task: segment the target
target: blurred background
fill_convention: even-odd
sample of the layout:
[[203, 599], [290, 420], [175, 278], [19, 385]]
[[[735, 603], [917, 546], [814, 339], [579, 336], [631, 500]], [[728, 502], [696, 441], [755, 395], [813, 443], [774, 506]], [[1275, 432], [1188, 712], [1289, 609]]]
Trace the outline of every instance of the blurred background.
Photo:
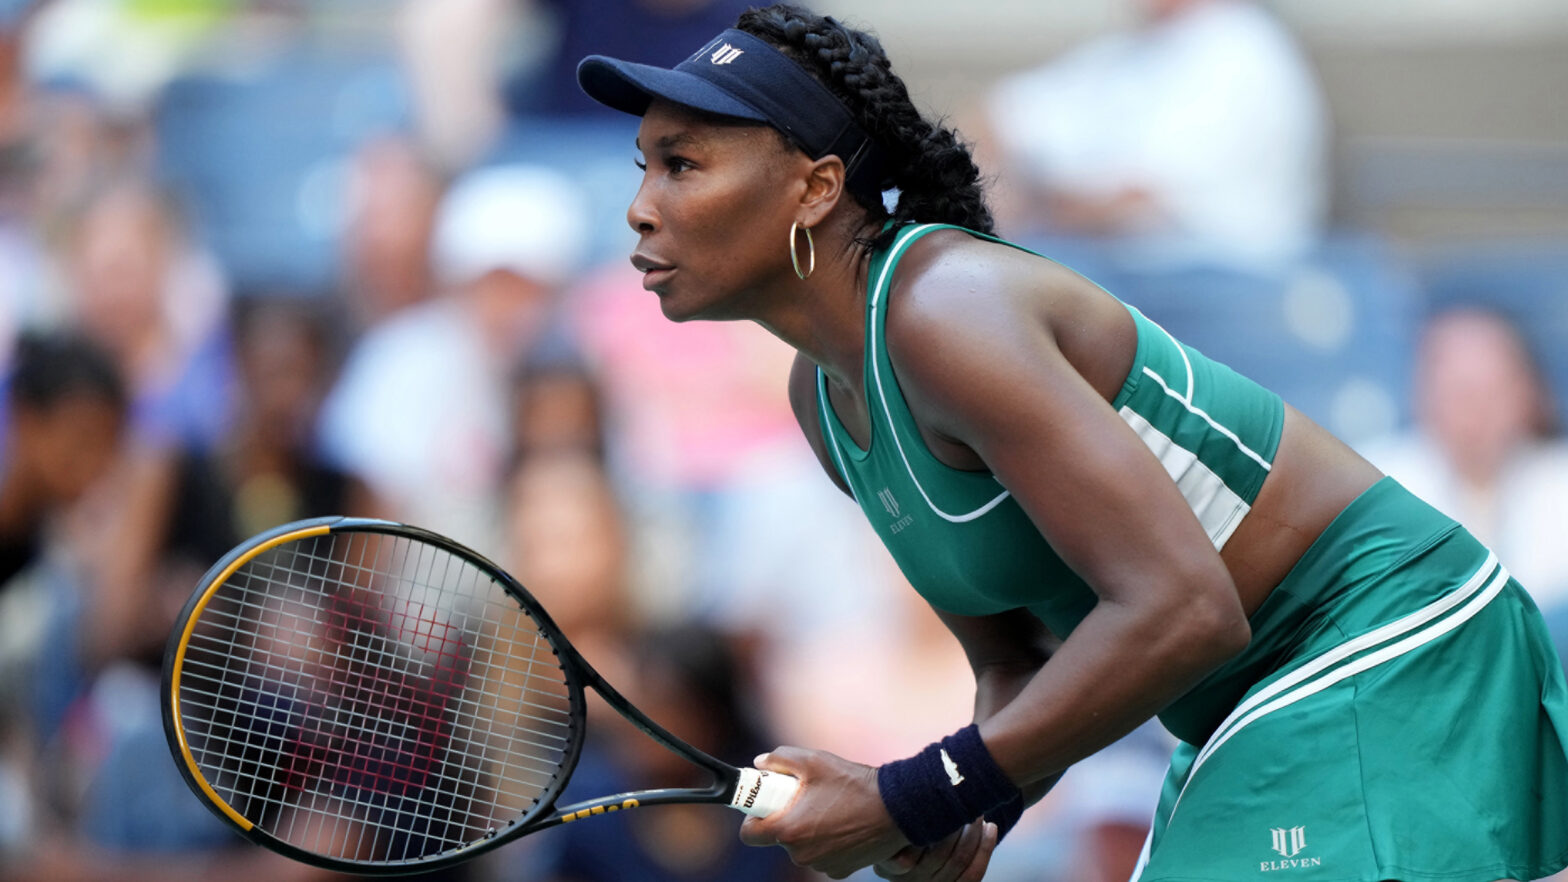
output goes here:
[[[0, 879], [318, 879], [324, 874], [244, 846], [190, 796], [169, 758], [158, 717], [157, 678], [167, 628], [203, 570], [240, 538], [288, 519], [332, 513], [394, 517], [450, 534], [510, 566], [612, 682], [679, 734], [737, 763], [778, 742], [822, 747], [869, 764], [907, 755], [968, 721], [972, 684], [960, 650], [899, 577], [857, 512], [823, 477], [792, 421], [783, 388], [791, 353], [755, 326], [668, 324], [628, 263], [635, 123], [580, 96], [571, 71], [591, 51], [670, 65], [731, 23], [746, 4], [720, 0], [0, 0]], [[879, 33], [918, 104], [964, 131], [988, 175], [1002, 232], [1081, 271], [1200, 349], [1271, 387], [1491, 543], [1568, 640], [1568, 451], [1560, 435], [1568, 366], [1568, 15], [1562, 0], [992, 0], [962, 8], [926, 0], [844, 0], [809, 5]], [[803, 879], [778, 852], [740, 849], [728, 811], [675, 809], [630, 813], [549, 832], [443, 875], [474, 880]], [[1170, 743], [1151, 727], [1076, 768], [999, 849], [988, 880], [1124, 880], [1140, 845]], [[585, 794], [634, 787], [660, 763], [603, 719], [578, 777]]]

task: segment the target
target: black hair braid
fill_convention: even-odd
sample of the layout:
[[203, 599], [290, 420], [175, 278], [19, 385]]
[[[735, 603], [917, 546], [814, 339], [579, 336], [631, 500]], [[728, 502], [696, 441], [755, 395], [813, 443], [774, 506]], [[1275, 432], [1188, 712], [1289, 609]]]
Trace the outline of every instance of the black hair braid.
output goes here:
[[[896, 225], [872, 241], [880, 247], [892, 238], [897, 225], [912, 222], [951, 223], [990, 234], [995, 226], [984, 197], [980, 174], [968, 149], [955, 132], [925, 119], [914, 105], [901, 78], [894, 73], [886, 53], [875, 36], [796, 6], [779, 4], [743, 13], [736, 27], [769, 43], [806, 69], [839, 98], [880, 149], [891, 184], [899, 189], [897, 205], [891, 216]], [[851, 193], [877, 220], [887, 216], [879, 193]]]

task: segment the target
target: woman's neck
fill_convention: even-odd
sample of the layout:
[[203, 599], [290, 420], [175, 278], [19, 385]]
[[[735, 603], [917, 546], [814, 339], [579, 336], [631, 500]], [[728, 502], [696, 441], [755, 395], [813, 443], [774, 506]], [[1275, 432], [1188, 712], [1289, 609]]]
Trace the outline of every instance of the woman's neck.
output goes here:
[[753, 319], [821, 368], [829, 380], [850, 390], [859, 390], [864, 355], [866, 278], [869, 267], [869, 253], [856, 239], [859, 231], [847, 224], [830, 220], [814, 231], [816, 242], [816, 268], [805, 281], [787, 275], [784, 292], [768, 300], [769, 306]]

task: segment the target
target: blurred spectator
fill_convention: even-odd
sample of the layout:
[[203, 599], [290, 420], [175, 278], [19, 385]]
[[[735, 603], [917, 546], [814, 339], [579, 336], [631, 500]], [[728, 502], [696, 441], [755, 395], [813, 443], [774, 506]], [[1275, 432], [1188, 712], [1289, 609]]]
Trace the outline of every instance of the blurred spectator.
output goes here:
[[34, 319], [41, 303], [41, 255], [31, 214], [30, 198], [39, 164], [35, 146], [38, 124], [36, 104], [22, 69], [23, 25], [33, 3], [12, 3], [0, 6], [0, 373], [4, 372], [12, 345], [22, 326]]
[[156, 620], [147, 629], [156, 641], [143, 648], [154, 667], [161, 656], [164, 634], [204, 571], [242, 539], [290, 520], [328, 515], [373, 513], [380, 508], [358, 481], [322, 461], [314, 445], [317, 414], [335, 365], [324, 310], [317, 300], [275, 295], [255, 295], [237, 302], [233, 324], [237, 382], [232, 430], [210, 450], [187, 450], [178, 455], [168, 524], [161, 539], [155, 603], [146, 612]]
[[9, 0], [0, 4], [0, 144], [13, 145], [25, 139], [29, 122], [28, 105], [28, 90], [21, 63], [24, 46], [22, 38], [25, 24], [38, 5], [34, 0]]
[[88, 194], [65, 233], [63, 242], [64, 278], [70, 319], [112, 353], [132, 388], [134, 424], [139, 439], [160, 446], [181, 445], [208, 446], [226, 429], [228, 380], [224, 327], [226, 297], [220, 268], [189, 239], [173, 199], [144, 178], [126, 174], [107, 181]]
[[1073, 846], [1066, 860], [1070, 868], [1069, 877], [1077, 882], [1123, 882], [1131, 878], [1147, 836], [1176, 741], [1157, 720], [1150, 720], [1122, 739], [1068, 769], [1054, 794], [1062, 815], [1056, 820], [1066, 829]]
[[[316, 411], [330, 365], [323, 322], [312, 305], [265, 299], [244, 303], [234, 329], [239, 373], [234, 429], [210, 449], [180, 448], [141, 455], [153, 461], [141, 471], [152, 476], [137, 485], [147, 496], [120, 499], [105, 491], [76, 515], [70, 552], [87, 555], [93, 566], [62, 580], [66, 601], [59, 612], [69, 627], [89, 636], [61, 640], [89, 651], [89, 670], [53, 671], [39, 679], [43, 703], [57, 708], [77, 699], [79, 691], [107, 688], [91, 683], [93, 667], [135, 664], [147, 672], [159, 669], [169, 628], [203, 572], [244, 537], [295, 518], [351, 512], [371, 506], [346, 476], [320, 463], [309, 448]], [[147, 543], [145, 572], [132, 573], [130, 563], [116, 556], [124, 545], [93, 535], [96, 524], [135, 517], [138, 541]], [[105, 490], [127, 486], [124, 463]], [[55, 714], [44, 713], [40, 722], [48, 729]], [[101, 606], [113, 609], [113, 620], [104, 621]], [[125, 689], [131, 681], [122, 676], [110, 680]], [[143, 507], [129, 511], [132, 501]]]
[[540, 602], [567, 637], [589, 661], [615, 682], [623, 667], [625, 646], [637, 623], [636, 610], [626, 579], [630, 564], [625, 521], [616, 491], [602, 465], [584, 451], [554, 450], [522, 457], [507, 482], [504, 520], [507, 530], [505, 564]]
[[232, 504], [223, 519], [233, 525], [232, 542], [290, 520], [334, 514], [353, 514], [361, 507], [360, 490], [349, 477], [320, 462], [314, 447], [315, 425], [321, 401], [335, 373], [336, 362], [325, 311], [317, 299], [281, 295], [256, 295], [237, 304], [233, 326], [238, 384], [236, 413], [230, 433], [208, 459], [232, 494]]
[[601, 54], [636, 62], [670, 65], [680, 61], [686, 53], [735, 24], [740, 14], [754, 4], [745, 0], [526, 0], [525, 4], [535, 16], [553, 24], [554, 43], [541, 69], [518, 78], [508, 85], [507, 100], [513, 112], [523, 115], [602, 115], [607, 108], [588, 98], [577, 85], [575, 70], [581, 59], [590, 54]]
[[69, 310], [51, 267], [45, 244], [65, 233], [96, 184], [145, 158], [147, 127], [137, 118], [111, 118], [94, 96], [71, 88], [44, 89], [30, 78], [25, 61], [37, 43], [30, 28], [37, 14], [50, 6], [42, 0], [13, 0], [0, 10], [0, 366], [4, 365], [15, 334], [25, 325], [57, 322]]
[[850, 501], [827, 480], [802, 439], [784, 392], [791, 361], [790, 350], [766, 331], [748, 323], [672, 323], [661, 314], [657, 298], [642, 289], [640, 275], [625, 263], [595, 274], [575, 292], [569, 304], [569, 326], [604, 385], [606, 403], [616, 422], [610, 461], [624, 482], [639, 555], [638, 588], [659, 616], [698, 616], [728, 631], [750, 631], [766, 642], [787, 642], [838, 624], [879, 614], [883, 598], [865, 587], [885, 578], [880, 547]]
[[599, 379], [579, 353], [575, 352], [562, 332], [543, 340], [540, 347], [521, 367], [513, 390], [513, 444], [519, 459], [555, 452], [575, 451], [586, 454], [598, 462], [605, 462], [608, 443], [607, 414]]
[[[670, 805], [651, 811], [623, 812], [553, 831], [540, 845], [546, 854], [536, 877], [554, 882], [718, 882], [722, 880], [781, 882], [804, 877], [781, 849], [745, 848], [737, 836], [738, 819], [734, 812], [715, 806]], [[775, 745], [758, 721], [742, 671], [721, 632], [688, 625], [645, 633], [632, 648], [630, 674], [619, 686], [635, 705], [693, 746], [731, 763], [743, 764]], [[601, 727], [601, 736], [590, 742], [563, 797], [563, 803], [607, 793], [662, 786], [707, 786], [709, 775], [625, 724]]]
[[561, 289], [572, 280], [584, 253], [589, 222], [579, 189], [569, 179], [539, 167], [499, 166], [475, 171], [456, 182], [440, 206], [433, 265], [443, 296], [397, 313], [369, 330], [355, 347], [325, 405], [321, 438], [330, 461], [362, 479], [388, 504], [391, 516], [446, 533], [483, 551], [494, 546], [498, 488], [510, 451], [507, 382], [541, 331]]
[[146, 112], [161, 90], [202, 48], [204, 40], [213, 37], [217, 29], [236, 9], [257, 4], [237, 4], [224, 0], [185, 0], [172, 4], [135, 2], [131, 0], [50, 0], [41, 4], [30, 33], [28, 63], [33, 78], [50, 83], [66, 83], [90, 91], [117, 116], [139, 116]]
[[91, 602], [86, 603], [85, 646], [96, 662], [121, 656], [143, 627], [143, 617], [155, 607], [153, 575], [170, 520], [180, 451], [210, 448], [225, 433], [230, 413], [232, 370], [225, 323], [226, 296], [218, 269], [186, 236], [172, 202], [144, 178], [122, 175], [92, 190], [64, 233], [62, 245], [68, 316], [113, 356], [131, 391], [131, 442], [109, 480], [72, 512], [73, 549], [79, 556]]
[[[743, 667], [722, 633], [691, 625], [648, 633], [626, 579], [630, 562], [624, 517], [611, 479], [590, 451], [555, 446], [522, 457], [507, 485], [508, 567], [538, 599], [585, 658], [638, 707], [694, 745], [731, 762], [742, 763], [775, 744], [757, 725], [762, 703], [744, 682]], [[793, 868], [782, 851], [748, 849], [739, 844], [734, 814], [711, 806], [672, 807], [596, 819], [592, 829], [565, 827], [532, 840], [522, 854], [508, 856], [499, 877], [584, 882], [600, 880], [707, 880], [792, 878]], [[706, 785], [706, 774], [655, 744], [590, 695], [588, 745], [562, 802], [645, 787]]]
[[955, 730], [971, 720], [975, 685], [961, 648], [923, 599], [904, 584], [889, 558], [879, 580], [857, 589], [874, 597], [881, 613], [877, 617], [848, 619], [800, 636], [787, 652], [775, 653], [762, 668], [766, 690], [787, 743], [809, 745], [873, 765], [916, 752], [930, 742], [930, 732]]
[[[132, 608], [111, 648], [93, 646], [88, 611], [98, 594], [71, 560], [76, 533], [63, 536], [67, 544], [41, 560], [24, 592], [0, 592], [0, 756], [0, 815], [18, 826], [0, 838], [0, 878], [46, 882], [97, 880], [174, 882], [220, 877], [238, 882], [324, 879], [333, 875], [247, 846], [192, 797], [170, 760], [158, 712], [158, 669], [171, 621], [196, 579], [170, 569], [177, 560], [160, 556], [145, 608]], [[0, 479], [0, 544], [4, 579], [23, 557], [38, 557], [38, 537], [46, 514], [76, 499], [109, 466], [127, 405], [111, 358], [73, 337], [23, 337], [5, 395], [4, 474]], [[235, 452], [232, 473], [255, 477], [255, 467], [277, 464], [275, 453], [300, 436], [299, 425], [308, 415], [311, 354], [277, 311], [250, 310], [241, 326], [241, 355], [249, 420], [227, 450]], [[228, 512], [199, 504], [201, 494], [184, 485], [173, 496], [173, 523], [153, 525], [162, 552], [203, 557], [202, 569], [230, 542]], [[84, 667], [77, 654], [91, 649], [97, 672]]]
[[1568, 609], [1568, 543], [1563, 540], [1568, 519], [1568, 444], [1561, 439], [1551, 395], [1539, 366], [1516, 327], [1504, 317], [1476, 306], [1445, 311], [1428, 320], [1417, 349], [1415, 427], [1405, 434], [1366, 445], [1364, 452], [1372, 461], [1423, 498], [1457, 520], [1488, 544], [1548, 615]]
[[988, 118], [1003, 186], [993, 188], [1003, 226], [1018, 236], [1036, 232], [1110, 238], [1123, 258], [1155, 266], [1197, 263], [1267, 270], [1305, 254], [1314, 245], [1325, 213], [1327, 119], [1313, 74], [1297, 45], [1270, 14], [1250, 0], [1140, 0], [1143, 22], [1132, 31], [1101, 38], [1039, 68], [1003, 80], [989, 97]]
[[145, 118], [111, 116], [92, 95], [67, 89], [49, 91], [35, 91], [33, 98], [33, 121], [29, 143], [25, 145], [23, 207], [35, 229], [49, 241], [69, 235], [84, 206], [109, 182], [121, 177], [133, 177], [149, 164], [155, 138]]
[[11, 767], [31, 740], [24, 728], [37, 686], [29, 674], [33, 655], [51, 650], [59, 652], [58, 667], [73, 669], [74, 640], [55, 647], [43, 635], [52, 609], [37, 575], [46, 556], [46, 532], [63, 525], [70, 510], [92, 486], [103, 480], [117, 460], [127, 407], [127, 392], [113, 361], [96, 345], [76, 334], [32, 332], [21, 337], [12, 369], [0, 382], [0, 574], [0, 754], [0, 816], [11, 815], [19, 826], [0, 835], [0, 854], [13, 842], [3, 840], [27, 833], [20, 820], [31, 812], [16, 803], [21, 786]]
[[[962, 649], [924, 600], [905, 583], [890, 558], [884, 558], [876, 578], [852, 588], [876, 613], [820, 623], [808, 631], [774, 643], [758, 666], [762, 688], [784, 744], [805, 744], [873, 765], [917, 752], [930, 742], [932, 732], [951, 731], [972, 720], [976, 684]], [[1082, 808], [1075, 808], [1076, 781], [1102, 788], [1101, 805], [1127, 791], [1151, 786], [1143, 779], [1084, 780], [1078, 765], [1060, 785], [1026, 813], [993, 858], [985, 878], [994, 882], [1040, 882], [1044, 880], [1097, 881], [1099, 854], [1091, 853], [1095, 824], [1091, 819], [1089, 797]], [[1169, 756], [1168, 749], [1153, 774], [1152, 786], [1156, 794]], [[1114, 882], [1126, 881], [1142, 843], [1141, 832], [1127, 861], [1128, 872]], [[1146, 824], [1153, 811], [1152, 797], [1139, 820]], [[864, 872], [852, 878], [871, 880], [873, 874]]]
[[[64, 727], [32, 713], [47, 683], [80, 670], [73, 657], [80, 640], [66, 634], [71, 618], [56, 587], [67, 570], [42, 556], [42, 532], [52, 516], [74, 501], [111, 466], [125, 416], [128, 397], [111, 359], [82, 338], [59, 334], [23, 336], [6, 390], [0, 496], [0, 582], [9, 585], [18, 569], [34, 561], [42, 572], [24, 588], [30, 604], [10, 592], [0, 593], [0, 618], [7, 626], [0, 638], [0, 702], [0, 814], [19, 825], [11, 841], [0, 841], [0, 875], [10, 878], [47, 880], [151, 878], [152, 866], [120, 865], [71, 843], [62, 826], [80, 820], [89, 832], [86, 841], [113, 842], [127, 827], [82, 809], [92, 797], [130, 817], [138, 817], [143, 831], [194, 818], [200, 828], [203, 812], [191, 812], [177, 775], [168, 776], [161, 794], [181, 798], [150, 812], [156, 795], [138, 786], [110, 793], [100, 789], [104, 782], [63, 759], [89, 755], [106, 764], [125, 761], [120, 749], [140, 750], [138, 759], [121, 767], [126, 784], [147, 785], [158, 775], [137, 777], [140, 771], [171, 771], [156, 720], [156, 684], [128, 707], [119, 676], [109, 676]], [[55, 744], [40, 765], [33, 745]], [[82, 727], [88, 718], [102, 724], [90, 739]], [[179, 867], [162, 867], [168, 878], [178, 878]], [[142, 720], [140, 735], [122, 740]]]
[[125, 415], [126, 391], [114, 364], [98, 347], [78, 336], [34, 333], [22, 336], [11, 372], [4, 379], [0, 410], [0, 591], [39, 555], [43, 530], [49, 518], [77, 500], [112, 465]]
[[434, 287], [429, 258], [436, 213], [444, 188], [439, 174], [412, 143], [388, 136], [368, 141], [354, 157], [349, 199], [351, 207], [343, 239], [342, 286], [347, 305], [358, 328], [368, 327], [404, 308], [429, 298]]
[[504, 60], [510, 52], [509, 38], [519, 36], [520, 4], [515, 0], [403, 0], [397, 19], [397, 37], [412, 88], [419, 139], [445, 170], [468, 166], [491, 146], [502, 127], [504, 116], [501, 90]]
[[446, 169], [460, 168], [487, 154], [505, 127], [507, 114], [523, 117], [606, 117], [603, 106], [587, 99], [575, 82], [575, 67], [585, 55], [597, 53], [644, 62], [671, 63], [734, 23], [750, 4], [747, 0], [404, 0], [398, 19], [398, 39], [414, 90], [420, 139]]

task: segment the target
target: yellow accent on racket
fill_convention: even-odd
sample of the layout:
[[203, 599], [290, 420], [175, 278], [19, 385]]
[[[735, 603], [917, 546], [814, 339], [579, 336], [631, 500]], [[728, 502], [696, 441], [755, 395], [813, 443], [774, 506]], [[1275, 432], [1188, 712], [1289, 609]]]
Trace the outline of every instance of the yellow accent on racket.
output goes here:
[[[328, 534], [330, 526], [316, 526], [286, 533], [257, 546], [235, 560], [211, 582], [193, 609], [181, 637], [172, 668], [170, 698], [175, 720], [180, 720], [180, 683], [187, 646], [202, 611], [214, 595], [238, 569], [263, 552], [289, 541]], [[174, 728], [184, 761], [207, 798], [227, 816], [244, 830], [250, 831], [255, 825], [242, 816], [220, 797], [202, 773], [191, 752], [183, 727], [176, 724]]]

